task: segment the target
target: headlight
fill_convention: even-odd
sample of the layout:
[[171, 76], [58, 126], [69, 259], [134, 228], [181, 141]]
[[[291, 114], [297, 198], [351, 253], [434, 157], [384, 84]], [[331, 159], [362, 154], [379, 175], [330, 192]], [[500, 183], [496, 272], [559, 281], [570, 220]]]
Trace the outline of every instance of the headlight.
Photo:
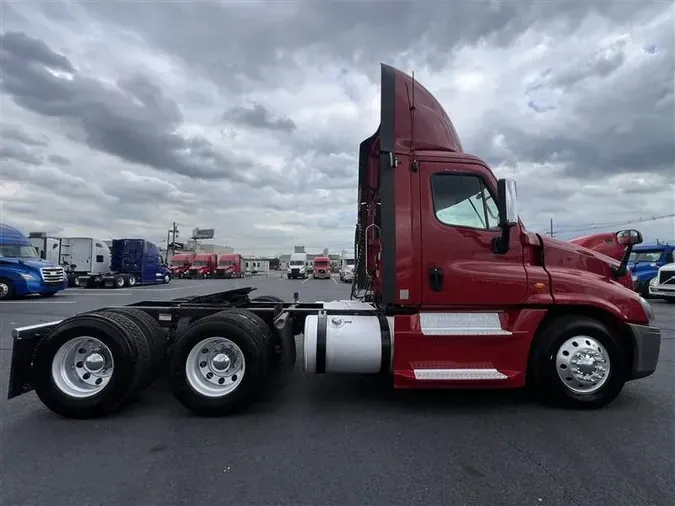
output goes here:
[[25, 273], [20, 273], [20, 275], [24, 280], [29, 281], [34, 281], [38, 279], [37, 277], [31, 274]]
[[658, 284], [658, 277], [656, 276], [650, 280], [649, 283], [650, 286], [657, 286]]
[[631, 277], [633, 281], [633, 282], [637, 282], [638, 280], [638, 276], [634, 274], [632, 274]]
[[650, 323], [655, 320], [655, 315], [649, 303], [642, 297], [640, 297], [640, 302], [644, 309]]

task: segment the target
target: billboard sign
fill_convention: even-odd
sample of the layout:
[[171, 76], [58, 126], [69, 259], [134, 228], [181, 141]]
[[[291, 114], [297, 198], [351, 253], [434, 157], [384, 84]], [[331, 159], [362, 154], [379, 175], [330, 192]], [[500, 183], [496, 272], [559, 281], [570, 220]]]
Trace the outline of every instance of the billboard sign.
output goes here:
[[194, 228], [192, 232], [192, 238], [195, 239], [213, 239], [214, 237], [214, 229], [204, 229]]

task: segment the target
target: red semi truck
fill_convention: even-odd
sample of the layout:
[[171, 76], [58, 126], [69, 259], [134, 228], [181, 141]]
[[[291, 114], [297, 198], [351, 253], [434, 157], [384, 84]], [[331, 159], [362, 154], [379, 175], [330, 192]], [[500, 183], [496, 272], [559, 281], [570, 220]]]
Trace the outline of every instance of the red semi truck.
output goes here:
[[[304, 368], [309, 373], [370, 373], [389, 378], [394, 388], [531, 388], [543, 401], [581, 408], [599, 408], [616, 399], [626, 382], [651, 375], [658, 365], [661, 337], [649, 304], [629, 287], [626, 253], [620, 262], [574, 244], [528, 232], [518, 216], [515, 182], [497, 178], [483, 160], [464, 152], [449, 117], [431, 93], [407, 75], [387, 65], [381, 65], [381, 118], [378, 130], [360, 145], [355, 277], [352, 300], [317, 302], [286, 302], [271, 296], [252, 297], [252, 287], [165, 301], [145, 301], [126, 306], [102, 308], [57, 321], [15, 329], [9, 390], [10, 399], [34, 389], [44, 405], [64, 416], [80, 418], [102, 416], [121, 409], [155, 378], [169, 357], [169, 382], [176, 399], [195, 414], [224, 415], [244, 408], [278, 377], [272, 369], [292, 367], [296, 358], [295, 336], [303, 334]], [[628, 251], [642, 239], [636, 230], [626, 230], [616, 238]]]
[[314, 258], [313, 263], [313, 279], [330, 279], [331, 277], [330, 261], [329, 257], [319, 256]]
[[172, 273], [172, 276], [178, 278], [183, 278], [186, 274], [190, 268], [195, 257], [195, 253], [180, 253], [172, 256], [171, 261], [169, 267]]
[[185, 277], [192, 278], [206, 278], [213, 277], [216, 271], [217, 263], [217, 254], [213, 253], [200, 253], [195, 255], [191, 266], [187, 272]]
[[218, 257], [218, 264], [216, 269], [215, 276], [219, 278], [243, 278], [245, 275], [245, 262], [243, 258], [240, 254], [232, 253], [234, 254], [220, 254]]
[[572, 239], [569, 242], [606, 255], [618, 261], [622, 260], [627, 246], [620, 244], [617, 238], [617, 233], [609, 232], [611, 233], [602, 233], [590, 235]]

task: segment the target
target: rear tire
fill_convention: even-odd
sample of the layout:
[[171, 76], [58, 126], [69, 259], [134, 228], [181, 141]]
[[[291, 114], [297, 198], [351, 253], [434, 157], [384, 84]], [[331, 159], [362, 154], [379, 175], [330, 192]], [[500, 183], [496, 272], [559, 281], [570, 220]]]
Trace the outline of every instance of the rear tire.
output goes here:
[[[182, 405], [197, 415], [206, 416], [221, 416], [231, 414], [242, 410], [252, 402], [268, 372], [270, 350], [266, 336], [250, 318], [238, 312], [226, 310], [204, 318], [192, 324], [177, 339], [172, 350], [170, 362], [170, 383], [174, 395]], [[213, 368], [218, 356], [225, 353], [233, 355], [237, 360], [227, 360], [228, 364], [237, 364], [239, 359], [244, 365], [242, 371], [231, 376], [221, 375]], [[225, 343], [206, 346], [200, 349], [207, 338], [219, 339]], [[225, 349], [219, 351], [215, 346]], [[217, 383], [222, 379], [223, 383]]]
[[[64, 417], [82, 419], [101, 417], [118, 411], [133, 401], [144, 385], [148, 375], [149, 349], [140, 328], [123, 315], [110, 312], [101, 312], [75, 316], [64, 321], [38, 342], [33, 357], [34, 384], [37, 395], [46, 407]], [[95, 384], [86, 385], [85, 381], [92, 380], [92, 375], [86, 379], [86, 368], [81, 379], [69, 374], [69, 370], [82, 371], [81, 361], [73, 368], [66, 359], [68, 346], [76, 344], [75, 340], [92, 336], [92, 347], [98, 342], [103, 345], [101, 356], [107, 357], [104, 361], [104, 369], [111, 365], [110, 377], [102, 382], [98, 391]], [[90, 351], [83, 348], [72, 350], [74, 361], [81, 350]], [[95, 353], [84, 354], [85, 358]]]
[[629, 375], [628, 359], [621, 342], [613, 335], [611, 330], [600, 322], [590, 318], [577, 315], [567, 315], [555, 319], [544, 328], [533, 347], [530, 356], [529, 381], [531, 386], [542, 401], [563, 407], [585, 409], [596, 409], [608, 405], [619, 395]]
[[674, 304], [675, 302], [675, 297], [664, 297], [667, 303]]

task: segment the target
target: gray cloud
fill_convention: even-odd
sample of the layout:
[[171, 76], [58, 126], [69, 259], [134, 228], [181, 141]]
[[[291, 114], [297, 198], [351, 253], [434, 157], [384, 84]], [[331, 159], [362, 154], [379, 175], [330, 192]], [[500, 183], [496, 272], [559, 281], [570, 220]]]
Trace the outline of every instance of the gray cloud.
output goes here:
[[[672, 9], [660, 2], [550, 2], [426, 3], [422, 9], [414, 2], [260, 2], [239, 3], [127, 3], [124, 10], [109, 2], [15, 3], [5, 6], [1, 41], [3, 217], [23, 227], [102, 236], [138, 234], [160, 241], [173, 220], [186, 231], [195, 226], [216, 228], [217, 240], [243, 250], [276, 254], [301, 243], [311, 248], [350, 248], [354, 231], [358, 143], [376, 129], [380, 60], [416, 72], [423, 84], [440, 97], [457, 126], [467, 150], [487, 160], [499, 175], [516, 175], [524, 219], [533, 229], [545, 230], [551, 216], [562, 230], [576, 230], [581, 225], [665, 214], [675, 208], [675, 176]], [[639, 224], [646, 237], [658, 237], [673, 221]]]
[[297, 127], [294, 121], [288, 117], [281, 117], [277, 118], [261, 104], [257, 103], [253, 103], [251, 107], [233, 107], [224, 113], [223, 119], [226, 120], [239, 123], [240, 125], [263, 129], [274, 130], [290, 133], [294, 131]]

